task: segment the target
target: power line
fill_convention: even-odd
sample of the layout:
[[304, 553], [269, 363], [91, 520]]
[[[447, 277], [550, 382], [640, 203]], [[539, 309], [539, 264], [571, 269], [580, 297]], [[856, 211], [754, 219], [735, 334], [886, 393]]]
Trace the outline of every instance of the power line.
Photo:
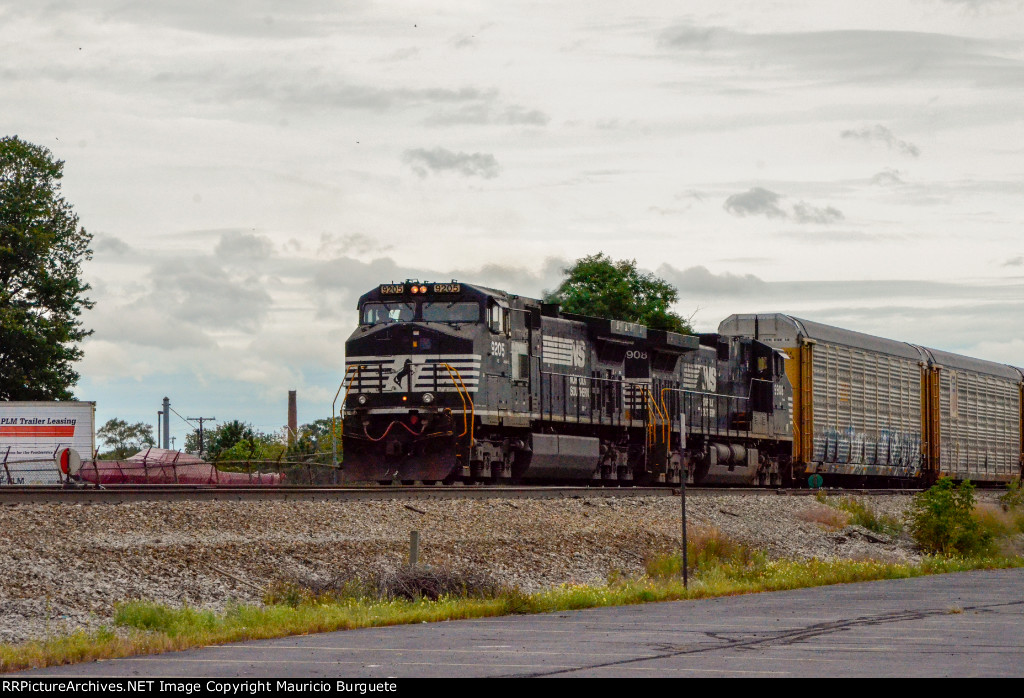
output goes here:
[[195, 428], [195, 424], [189, 421], [189, 419], [196, 419], [194, 418], [186, 418], [177, 413], [173, 408], [169, 408], [172, 413], [173, 413], [188, 424], [194, 428]]

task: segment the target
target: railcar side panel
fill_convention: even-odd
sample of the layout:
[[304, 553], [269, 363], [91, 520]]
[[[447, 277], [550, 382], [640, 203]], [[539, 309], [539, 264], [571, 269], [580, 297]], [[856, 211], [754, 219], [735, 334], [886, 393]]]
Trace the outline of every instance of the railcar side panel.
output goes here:
[[813, 348], [813, 389], [814, 435], [809, 461], [819, 464], [824, 472], [857, 475], [913, 477], [920, 475], [922, 460], [922, 415], [921, 368], [916, 361], [903, 357], [837, 344], [819, 342]]
[[938, 391], [937, 425], [939, 434], [939, 474], [963, 480], [1007, 482], [1020, 474], [1021, 434], [1020, 373], [1012, 367], [928, 349]]

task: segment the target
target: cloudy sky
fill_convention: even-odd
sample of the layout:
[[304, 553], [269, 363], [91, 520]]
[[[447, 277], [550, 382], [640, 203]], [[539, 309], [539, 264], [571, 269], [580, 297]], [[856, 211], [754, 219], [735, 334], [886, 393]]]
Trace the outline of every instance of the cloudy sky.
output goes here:
[[[180, 414], [238, 418], [270, 431], [285, 423], [287, 390], [298, 389], [300, 422], [327, 415], [342, 373], [344, 340], [355, 324], [355, 298], [378, 283], [409, 278], [479, 282], [531, 296], [556, 286], [566, 263], [596, 251], [636, 261], [680, 287], [678, 310], [707, 332], [731, 312], [785, 311], [805, 318], [1024, 366], [1024, 4], [1018, 0], [753, 1], [617, 2], [454, 2], [117, 0], [1, 2], [0, 118], [5, 132], [48, 147], [65, 163], [64, 193], [94, 237], [95, 258], [86, 269], [96, 306], [84, 319], [96, 332], [86, 343], [77, 396], [98, 402], [98, 423], [114, 417], [153, 422], [164, 394]], [[171, 429], [180, 441], [189, 426], [175, 417]]]

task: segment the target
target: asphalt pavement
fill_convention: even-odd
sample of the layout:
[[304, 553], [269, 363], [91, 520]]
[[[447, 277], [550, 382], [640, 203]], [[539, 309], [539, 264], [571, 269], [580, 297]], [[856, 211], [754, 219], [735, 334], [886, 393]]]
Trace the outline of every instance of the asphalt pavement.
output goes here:
[[50, 668], [26, 673], [37, 676], [204, 677], [659, 677], [821, 677], [909, 677], [1024, 676], [1024, 569], [968, 572], [711, 599], [348, 631], [243, 643], [154, 656]]

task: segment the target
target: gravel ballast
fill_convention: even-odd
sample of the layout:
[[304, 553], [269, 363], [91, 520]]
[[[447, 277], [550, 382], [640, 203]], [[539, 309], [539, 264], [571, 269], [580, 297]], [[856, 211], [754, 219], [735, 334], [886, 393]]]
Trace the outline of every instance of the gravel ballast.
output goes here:
[[[529, 592], [565, 583], [605, 583], [610, 573], [641, 574], [646, 555], [679, 547], [681, 502], [675, 497], [596, 497], [575, 499], [472, 499], [323, 502], [145, 502], [122, 504], [23, 504], [0, 506], [0, 527], [6, 544], [0, 548], [0, 643], [16, 642], [110, 624], [115, 602], [135, 599], [219, 609], [232, 602], [259, 602], [270, 584], [295, 577], [361, 573], [406, 562], [410, 530], [420, 530], [420, 562], [486, 570], [501, 581]], [[705, 494], [688, 498], [688, 521], [694, 535], [711, 528], [776, 558], [842, 558], [911, 561], [919, 559], [908, 539], [890, 539], [855, 527], [829, 528], [819, 521], [834, 511], [811, 496]], [[902, 518], [912, 500], [906, 495], [863, 497], [875, 511]]]

